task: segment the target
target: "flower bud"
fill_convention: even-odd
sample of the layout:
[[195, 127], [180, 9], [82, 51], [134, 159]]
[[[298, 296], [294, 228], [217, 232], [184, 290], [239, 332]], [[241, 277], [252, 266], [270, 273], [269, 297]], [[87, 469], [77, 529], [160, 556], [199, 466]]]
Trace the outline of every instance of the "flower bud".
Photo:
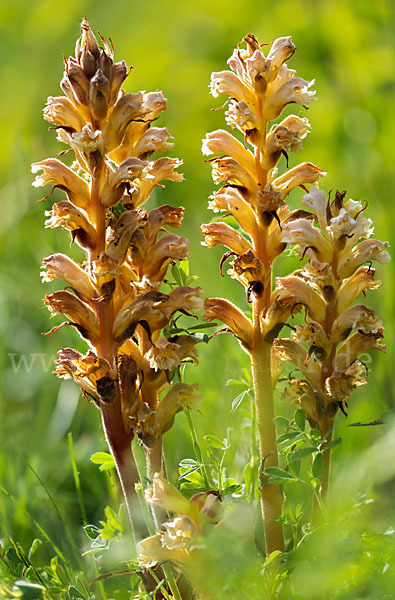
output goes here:
[[99, 122], [103, 120], [106, 116], [108, 108], [109, 90], [109, 80], [99, 68], [90, 82], [89, 89], [89, 107], [94, 119]]
[[127, 67], [125, 61], [121, 61], [114, 64], [111, 69], [110, 85], [109, 106], [113, 106], [116, 102], [118, 98], [121, 86], [123, 82], [126, 78], [128, 73]]
[[83, 56], [84, 52], [88, 52], [97, 60], [100, 56], [100, 50], [97, 43], [96, 39], [92, 31], [86, 18], [84, 17], [81, 23], [81, 31], [80, 46]]

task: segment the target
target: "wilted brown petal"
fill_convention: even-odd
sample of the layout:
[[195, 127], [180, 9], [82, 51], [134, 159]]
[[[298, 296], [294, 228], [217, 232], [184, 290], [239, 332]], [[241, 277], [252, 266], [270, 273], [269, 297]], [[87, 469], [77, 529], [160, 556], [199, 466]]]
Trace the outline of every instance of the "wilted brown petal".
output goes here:
[[64, 315], [79, 327], [77, 327], [82, 336], [90, 340], [94, 345], [98, 342], [99, 330], [98, 320], [95, 313], [87, 304], [71, 293], [63, 290], [45, 296], [44, 300], [50, 311], [53, 316]]
[[81, 296], [87, 299], [92, 299], [95, 295], [95, 290], [86, 271], [85, 271], [67, 256], [63, 254], [54, 254], [43, 259], [42, 264], [42, 270], [41, 274], [43, 282], [47, 282], [59, 278], [64, 280], [71, 285], [74, 290]]
[[71, 232], [73, 241], [76, 240], [79, 245], [83, 248], [91, 249], [95, 247], [96, 241], [96, 232], [94, 228], [83, 213], [72, 204], [66, 201], [63, 201], [56, 204], [54, 204], [51, 211], [46, 211], [45, 215], [50, 217], [45, 223], [45, 227], [53, 228], [61, 226]]
[[370, 289], [376, 289], [381, 285], [381, 281], [374, 281], [375, 270], [370, 267], [361, 267], [356, 270], [354, 274], [343, 282], [338, 292], [338, 312], [341, 313], [350, 306], [360, 293]]
[[281, 176], [271, 181], [273, 187], [282, 192], [284, 198], [297, 186], [308, 183], [315, 183], [326, 174], [326, 173], [311, 163], [304, 162], [291, 169]]
[[68, 128], [78, 132], [80, 132], [85, 123], [82, 117], [75, 108], [70, 100], [65, 97], [62, 96], [58, 97], [49, 97], [43, 112], [44, 118], [48, 121], [60, 127]]
[[298, 277], [292, 276], [281, 278], [275, 278], [275, 291], [279, 300], [293, 300], [295, 305], [301, 304], [305, 306], [312, 320], [319, 322], [324, 322], [326, 315], [326, 303], [322, 298], [309, 284]]
[[341, 253], [341, 257], [339, 261], [338, 269], [338, 273], [341, 278], [346, 278], [351, 276], [358, 267], [370, 261], [376, 261], [381, 264], [385, 264], [391, 260], [389, 253], [385, 249], [389, 246], [389, 242], [383, 242], [371, 239], [369, 240], [365, 240], [356, 245], [350, 252], [348, 249]]
[[245, 201], [240, 193], [237, 189], [230, 187], [224, 187], [210, 197], [209, 208], [215, 212], [226, 211], [230, 212], [238, 222], [241, 228], [247, 233], [252, 234], [255, 232], [256, 220], [254, 212], [249, 204]]
[[250, 242], [230, 226], [224, 223], [218, 222], [207, 224], [200, 226], [205, 237], [204, 245], [211, 248], [219, 244], [222, 244], [238, 255], [243, 254], [249, 250], [253, 250]]
[[31, 168], [33, 173], [37, 173], [42, 170], [42, 175], [37, 175], [32, 185], [36, 187], [53, 184], [66, 192], [69, 200], [76, 206], [84, 209], [88, 207], [90, 199], [89, 187], [87, 182], [73, 171], [57, 159], [47, 159], [37, 163], [33, 163]]
[[204, 303], [205, 312], [204, 315], [204, 320], [210, 322], [216, 319], [218, 319], [228, 326], [234, 334], [242, 343], [246, 349], [251, 350], [253, 346], [253, 328], [252, 323], [235, 305], [224, 299], [220, 298], [207, 298]]
[[387, 351], [385, 345], [379, 343], [381, 338], [383, 337], [381, 332], [372, 334], [356, 333], [346, 340], [338, 349], [336, 353], [335, 364], [336, 368], [344, 371], [353, 364], [359, 355], [371, 349], [375, 349], [383, 352]]

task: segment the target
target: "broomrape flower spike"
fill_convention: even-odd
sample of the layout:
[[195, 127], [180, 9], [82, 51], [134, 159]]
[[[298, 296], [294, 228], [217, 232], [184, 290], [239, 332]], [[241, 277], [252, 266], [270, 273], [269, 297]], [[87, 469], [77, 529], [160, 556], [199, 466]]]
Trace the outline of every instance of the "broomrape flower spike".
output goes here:
[[131, 450], [131, 442], [136, 435], [146, 449], [149, 477], [162, 470], [162, 436], [172, 425], [176, 413], [184, 408], [198, 408], [199, 400], [195, 385], [170, 383], [172, 371], [186, 359], [197, 361], [196, 339], [188, 335], [177, 335], [168, 340], [162, 333], [177, 311], [188, 313], [201, 307], [200, 289], [180, 285], [167, 294], [160, 290], [170, 264], [187, 257], [189, 241], [165, 229], [180, 227], [184, 212], [183, 208], [164, 205], [147, 212], [142, 207], [158, 184], [165, 180], [180, 182], [184, 177], [177, 170], [182, 163], [178, 159], [164, 157], [151, 161], [153, 151], [166, 151], [172, 147], [167, 129], [150, 126], [167, 105], [162, 92], [124, 93], [120, 87], [130, 72], [124, 61], [114, 62], [113, 49], [103, 40], [100, 48], [87, 20], [83, 19], [75, 55], [67, 60], [61, 86], [65, 96], [49, 97], [43, 115], [56, 129], [59, 141], [67, 145], [74, 155], [75, 161], [69, 167], [56, 159], [47, 159], [32, 165], [32, 171], [37, 174], [33, 186], [50, 184], [66, 193], [66, 199], [54, 204], [47, 214], [46, 227], [66, 229], [86, 254], [80, 265], [61, 253], [44, 258], [42, 266], [42, 281], [62, 280], [67, 283], [67, 289], [46, 295], [45, 302], [53, 315], [62, 315], [69, 319], [62, 323], [74, 327], [89, 345], [86, 355], [69, 348], [60, 349], [56, 367], [57, 377], [74, 379], [86, 399], [94, 402], [101, 412], [106, 439], [113, 455], [131, 518], [138, 505], [133, 502], [138, 474]]
[[[260, 456], [266, 467], [277, 466], [278, 462], [274, 421], [271, 363], [272, 342], [277, 336], [291, 312], [294, 303], [273, 293], [271, 285], [273, 260], [287, 247], [281, 233], [287, 224], [298, 223], [301, 218], [308, 223], [307, 211], [291, 211], [286, 204], [287, 197], [294, 188], [316, 183], [325, 173], [312, 163], [304, 162], [288, 170], [289, 152], [297, 152], [310, 129], [308, 119], [295, 115], [288, 115], [278, 123], [270, 125], [290, 103], [305, 107], [315, 99], [315, 93], [311, 88], [313, 83], [300, 78], [284, 62], [296, 52], [290, 37], [283, 37], [274, 41], [267, 56], [262, 53], [260, 44], [252, 34], [248, 34], [234, 51], [228, 62], [230, 70], [216, 72], [211, 75], [211, 92], [214, 97], [224, 95], [229, 97], [225, 114], [226, 124], [242, 136], [240, 140], [223, 129], [208, 133], [203, 142], [202, 151], [205, 156], [220, 155], [211, 159], [213, 181], [220, 186], [210, 199], [209, 207], [215, 212], [225, 211], [233, 216], [237, 223], [237, 228], [218, 222], [203, 225], [204, 244], [211, 247], [221, 244], [228, 249], [221, 262], [221, 269], [226, 259], [232, 258], [232, 268], [227, 272], [245, 287], [247, 301], [253, 304], [253, 320], [248, 319], [241, 310], [224, 299], [212, 298], [205, 301], [205, 320], [219, 319], [223, 321], [250, 354], [251, 358], [256, 404]], [[267, 477], [263, 475], [260, 492], [267, 553], [283, 549], [283, 536], [281, 523], [282, 495], [279, 486], [267, 483]], [[286, 160], [287, 171], [279, 176], [278, 167], [282, 155]]]
[[[283, 395], [284, 399], [297, 402], [305, 411], [311, 426], [319, 429], [326, 442], [330, 442], [333, 425], [339, 409], [346, 414], [349, 396], [355, 388], [368, 382], [368, 367], [359, 356], [372, 348], [384, 352], [386, 347], [380, 342], [384, 331], [382, 323], [374, 312], [363, 304], [354, 304], [361, 293], [366, 296], [366, 290], [375, 289], [382, 283], [374, 279], [375, 270], [372, 266], [373, 261], [383, 264], [389, 261], [388, 244], [371, 238], [373, 231], [372, 221], [365, 216], [365, 209], [359, 201], [345, 200], [346, 192], [336, 192], [333, 201], [328, 200], [324, 191], [314, 184], [303, 198], [303, 204], [312, 212], [304, 218], [283, 224], [282, 238], [284, 242], [297, 246], [297, 252], [308, 259], [306, 265], [289, 277], [277, 278], [274, 296], [277, 302], [305, 307], [307, 317], [304, 324], [296, 325], [290, 338], [277, 339], [274, 343], [274, 349], [277, 360], [288, 360], [294, 363], [301, 375], [300, 379], [290, 379]], [[328, 486], [330, 451], [324, 453], [325, 470], [321, 480], [322, 494], [326, 494]]]

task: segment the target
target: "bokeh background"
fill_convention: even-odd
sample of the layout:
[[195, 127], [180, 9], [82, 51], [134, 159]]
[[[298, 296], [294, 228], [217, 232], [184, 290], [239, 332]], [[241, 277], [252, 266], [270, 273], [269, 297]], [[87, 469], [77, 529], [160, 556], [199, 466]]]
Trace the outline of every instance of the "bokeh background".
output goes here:
[[[291, 156], [290, 166], [307, 159], [328, 172], [322, 185], [326, 190], [347, 188], [349, 197], [369, 203], [367, 214], [374, 219], [377, 238], [393, 242], [395, 235], [394, 173], [395, 103], [394, 1], [388, 0], [318, 0], [199, 0], [147, 0], [77, 1], [75, 0], [0, 1], [0, 141], [0, 247], [1, 279], [0, 306], [2, 394], [0, 408], [0, 485], [15, 498], [16, 503], [0, 490], [0, 538], [7, 541], [8, 535], [27, 545], [37, 535], [32, 519], [41, 522], [61, 547], [65, 536], [57, 515], [29, 464], [49, 489], [72, 530], [78, 531], [80, 519], [67, 443], [67, 433], [71, 431], [90, 521], [100, 518], [109, 490], [108, 481], [88, 459], [93, 452], [106, 449], [96, 410], [81, 399], [74, 384], [57, 380], [51, 372], [53, 360], [60, 346], [85, 347], [67, 327], [46, 338], [40, 334], [53, 326], [41, 297], [53, 287], [42, 285], [39, 274], [42, 257], [59, 251], [68, 252], [69, 238], [64, 231], [43, 229], [44, 212], [61, 194], [39, 204], [43, 191], [31, 187], [30, 163], [58, 154], [62, 149], [41, 114], [47, 95], [57, 95], [63, 70], [63, 55], [73, 54], [81, 17], [86, 15], [93, 29], [114, 40], [116, 58], [135, 66], [124, 87], [128, 92], [162, 90], [168, 100], [168, 110], [160, 116], [159, 125], [168, 127], [176, 143], [171, 155], [183, 158], [185, 182], [157, 192], [151, 204], [168, 203], [187, 207], [182, 232], [190, 241], [190, 265], [206, 295], [224, 295], [248, 309], [242, 289], [236, 282], [218, 275], [219, 252], [201, 246], [200, 224], [213, 218], [207, 210], [207, 199], [213, 189], [209, 165], [201, 158], [201, 140], [207, 131], [224, 127], [223, 112], [210, 110], [222, 103], [209, 95], [210, 72], [224, 69], [233, 48], [246, 33], [253, 32], [263, 44], [283, 35], [291, 35], [298, 51], [288, 64], [307, 80], [316, 79], [317, 100], [307, 110], [294, 104], [289, 111], [309, 118], [313, 129], [297, 157]], [[333, 480], [361, 465], [372, 448], [379, 448], [366, 469], [359, 472], [358, 491], [374, 495], [385, 518], [391, 519], [391, 496], [395, 495], [394, 451], [389, 426], [347, 428], [348, 422], [371, 421], [395, 407], [393, 387], [394, 265], [377, 266], [382, 288], [368, 294], [367, 302], [383, 319], [386, 329], [387, 354], [372, 356], [368, 385], [354, 392], [347, 421], [341, 414], [336, 427], [344, 443], [333, 451]], [[242, 414], [229, 414], [236, 389], [224, 385], [228, 379], [240, 377], [248, 362], [235, 340], [219, 335], [201, 349], [200, 366], [188, 369], [188, 381], [198, 381], [204, 398], [201, 412], [195, 418], [199, 434], [226, 435], [228, 426], [233, 443], [225, 461], [232, 477], [246, 458], [238, 443], [243, 427]], [[179, 415], [165, 445], [172, 476], [180, 459], [194, 455], [184, 415]], [[289, 414], [291, 409], [278, 400], [278, 412]], [[294, 205], [301, 203], [301, 189], [292, 195]], [[290, 264], [282, 261], [278, 272], [289, 272]], [[79, 258], [79, 248], [71, 249], [72, 256]], [[380, 471], [377, 464], [388, 465]]]

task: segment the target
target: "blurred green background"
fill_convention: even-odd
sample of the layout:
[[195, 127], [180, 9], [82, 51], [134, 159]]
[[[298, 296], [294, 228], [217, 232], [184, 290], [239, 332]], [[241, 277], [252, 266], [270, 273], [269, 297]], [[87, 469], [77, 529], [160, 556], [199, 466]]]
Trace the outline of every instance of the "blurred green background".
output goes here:
[[[298, 50], [288, 64], [307, 80], [316, 79], [317, 100], [306, 110], [294, 104], [288, 111], [308, 117], [313, 128], [301, 152], [291, 158], [291, 166], [306, 159], [329, 173], [321, 185], [325, 189], [347, 189], [350, 197], [369, 203], [367, 214], [374, 219], [377, 239], [395, 240], [394, 164], [395, 112], [394, 2], [387, 0], [365, 1], [309, 0], [199, 0], [149, 0], [75, 1], [38, 0], [34, 2], [0, 1], [1, 59], [0, 142], [0, 253], [1, 269], [0, 322], [3, 351], [1, 356], [0, 483], [17, 501], [17, 505], [0, 491], [0, 537], [6, 542], [9, 534], [26, 545], [37, 535], [31, 517], [42, 523], [61, 547], [65, 542], [62, 527], [28, 461], [48, 487], [71, 528], [77, 531], [80, 521], [67, 445], [67, 432], [72, 431], [89, 517], [93, 521], [100, 518], [108, 491], [107, 480], [88, 459], [93, 452], [106, 449], [97, 411], [80, 398], [74, 384], [60, 381], [51, 373], [56, 351], [63, 346], [85, 348], [73, 332], [63, 329], [48, 338], [40, 334], [53, 326], [41, 297], [53, 287], [41, 284], [39, 274], [41, 258], [57, 251], [68, 252], [69, 237], [61, 230], [43, 230], [44, 210], [62, 195], [55, 192], [50, 201], [37, 204], [44, 192], [31, 187], [30, 163], [55, 155], [62, 150], [41, 114], [47, 95], [57, 95], [63, 70], [63, 55], [73, 54], [81, 18], [86, 15], [93, 29], [114, 40], [115, 57], [135, 66], [124, 87], [128, 92], [162, 90], [168, 100], [168, 110], [160, 116], [159, 126], [166, 126], [176, 140], [172, 155], [184, 159], [185, 182], [157, 192], [151, 203], [183, 204], [187, 209], [182, 232], [190, 240], [191, 272], [197, 274], [206, 295], [226, 296], [248, 310], [244, 292], [236, 282], [219, 277], [218, 260], [222, 252], [201, 247], [200, 224], [213, 218], [206, 201], [213, 189], [210, 171], [199, 150], [206, 131], [224, 127], [224, 113], [210, 110], [222, 103], [209, 95], [210, 72], [226, 68], [226, 60], [243, 35], [252, 31], [261, 43], [273, 41], [278, 36], [291, 35]], [[228, 378], [237, 378], [249, 363], [235, 340], [219, 335], [201, 349], [200, 366], [187, 372], [189, 382], [199, 381], [204, 400], [201, 413], [195, 417], [198, 432], [223, 437], [230, 426], [233, 444], [227, 460], [230, 475], [236, 477], [247, 458], [247, 448], [239, 442], [243, 424], [240, 413], [229, 415], [235, 389], [223, 386]], [[378, 266], [378, 278], [384, 281], [379, 291], [368, 294], [367, 303], [381, 315], [386, 328], [387, 355], [372, 356], [368, 385], [353, 393], [348, 422], [373, 420], [395, 405], [393, 386], [394, 265]], [[335, 449], [332, 474], [334, 479], [368, 453], [387, 431], [387, 427], [347, 428], [347, 420], [340, 414], [336, 426], [344, 444]], [[389, 468], [382, 477], [373, 463], [358, 479], [357, 490], [376, 495], [385, 518], [391, 519], [391, 497], [395, 494], [394, 444], [387, 443], [377, 461], [385, 461]], [[174, 476], [179, 459], [193, 454], [185, 417], [180, 414], [165, 443], [170, 472]], [[292, 195], [294, 205], [301, 203], [301, 189]], [[278, 401], [278, 412], [289, 413], [291, 408]], [[282, 260], [282, 273], [292, 268]], [[78, 259], [78, 247], [70, 252]]]

